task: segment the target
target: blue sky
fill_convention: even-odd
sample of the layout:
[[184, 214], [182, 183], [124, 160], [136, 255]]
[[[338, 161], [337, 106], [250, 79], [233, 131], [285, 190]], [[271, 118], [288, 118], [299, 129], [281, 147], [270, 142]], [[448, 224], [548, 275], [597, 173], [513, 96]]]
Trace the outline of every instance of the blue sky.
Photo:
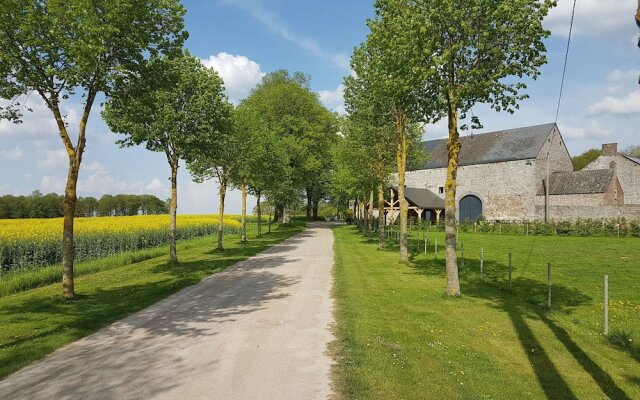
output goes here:
[[[342, 111], [341, 79], [350, 72], [348, 63], [351, 52], [367, 35], [365, 20], [373, 15], [372, 1], [213, 0], [209, 1], [189, 0], [183, 2], [187, 10], [186, 27], [190, 34], [186, 46], [208, 66], [217, 70], [224, 79], [229, 97], [235, 102], [245, 97], [265, 73], [284, 68], [293, 71], [302, 71], [312, 76], [312, 86], [326, 106], [337, 111]], [[578, 0], [565, 86], [558, 124], [572, 155], [608, 142], [618, 142], [621, 147], [640, 143], [640, 50], [636, 46], [638, 30], [633, 21], [635, 1], [609, 0]], [[26, 115], [22, 126], [0, 121], [0, 194], [27, 194], [34, 190], [62, 193], [66, 176], [66, 156], [50, 113], [34, 95], [27, 102], [35, 111]], [[168, 197], [168, 165], [163, 155], [136, 148], [121, 149], [114, 143], [118, 136], [110, 132], [99, 116], [99, 108], [95, 106], [87, 133], [88, 143], [80, 175], [78, 194], [84, 196], [100, 196], [106, 193], [149, 193], [164, 198]], [[572, 5], [572, 0], [560, 0], [558, 6], [544, 23], [553, 35], [546, 41], [549, 62], [542, 70], [542, 77], [529, 84], [530, 99], [521, 104], [521, 109], [514, 115], [493, 112], [480, 105], [474, 109], [488, 131], [550, 122], [554, 121]], [[179, 213], [216, 213], [218, 204], [216, 182], [194, 183], [183, 166], [179, 176]], [[425, 139], [445, 137], [446, 122], [425, 127]], [[68, 123], [77, 127], [79, 105], [71, 103], [66, 108]], [[234, 192], [228, 197], [227, 210], [237, 214], [240, 209], [239, 193]]]

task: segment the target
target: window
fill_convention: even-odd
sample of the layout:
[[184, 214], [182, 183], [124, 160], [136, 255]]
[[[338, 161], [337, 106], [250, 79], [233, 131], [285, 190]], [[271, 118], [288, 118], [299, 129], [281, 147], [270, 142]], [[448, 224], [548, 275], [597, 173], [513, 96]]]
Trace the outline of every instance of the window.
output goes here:
[[444, 194], [444, 186], [443, 188], [442, 186], [438, 188], [438, 193], [440, 194]]

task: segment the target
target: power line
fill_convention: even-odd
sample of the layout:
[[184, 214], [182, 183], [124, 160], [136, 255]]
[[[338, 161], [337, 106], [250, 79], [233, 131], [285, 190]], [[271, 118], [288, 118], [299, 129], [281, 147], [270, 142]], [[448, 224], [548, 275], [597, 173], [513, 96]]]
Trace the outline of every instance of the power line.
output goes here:
[[572, 33], [572, 29], [574, 20], [575, 10], [577, 0], [574, 0], [573, 5], [569, 34], [567, 44], [562, 77], [560, 91], [557, 108], [555, 120], [556, 124], [557, 123], [562, 96], [567, 64], [570, 45]]

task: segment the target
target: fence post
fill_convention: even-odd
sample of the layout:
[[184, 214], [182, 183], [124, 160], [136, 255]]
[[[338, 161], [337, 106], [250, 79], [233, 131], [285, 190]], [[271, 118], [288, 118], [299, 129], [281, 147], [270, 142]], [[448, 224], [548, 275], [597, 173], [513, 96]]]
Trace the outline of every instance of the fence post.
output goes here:
[[604, 278], [604, 335], [608, 335], [609, 331], [608, 322], [609, 306], [608, 285], [608, 275], [605, 275]]
[[512, 288], [512, 254], [513, 253], [509, 252], [509, 271], [508, 275], [509, 283], [509, 290], [513, 289]]
[[481, 248], [480, 259], [480, 276], [482, 280], [483, 278], [483, 264], [484, 252], [483, 248]]
[[424, 253], [427, 254], [428, 238], [425, 238], [424, 241]]
[[437, 254], [438, 244], [437, 237], [435, 240], [434, 253], [434, 257], [437, 258]]
[[551, 308], [551, 298], [552, 294], [551, 287], [551, 263], [548, 263], [548, 306], [550, 310]]
[[461, 250], [462, 262], [462, 266], [463, 268], [465, 264], [464, 249], [464, 243], [461, 243]]

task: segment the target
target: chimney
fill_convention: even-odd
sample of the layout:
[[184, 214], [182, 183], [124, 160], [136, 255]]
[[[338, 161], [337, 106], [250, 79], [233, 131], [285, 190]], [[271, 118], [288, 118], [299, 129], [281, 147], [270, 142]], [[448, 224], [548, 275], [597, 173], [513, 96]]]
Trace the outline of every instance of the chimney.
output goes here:
[[607, 144], [603, 144], [602, 147], [602, 155], [605, 156], [615, 156], [618, 154], [617, 143], [611, 143]]

